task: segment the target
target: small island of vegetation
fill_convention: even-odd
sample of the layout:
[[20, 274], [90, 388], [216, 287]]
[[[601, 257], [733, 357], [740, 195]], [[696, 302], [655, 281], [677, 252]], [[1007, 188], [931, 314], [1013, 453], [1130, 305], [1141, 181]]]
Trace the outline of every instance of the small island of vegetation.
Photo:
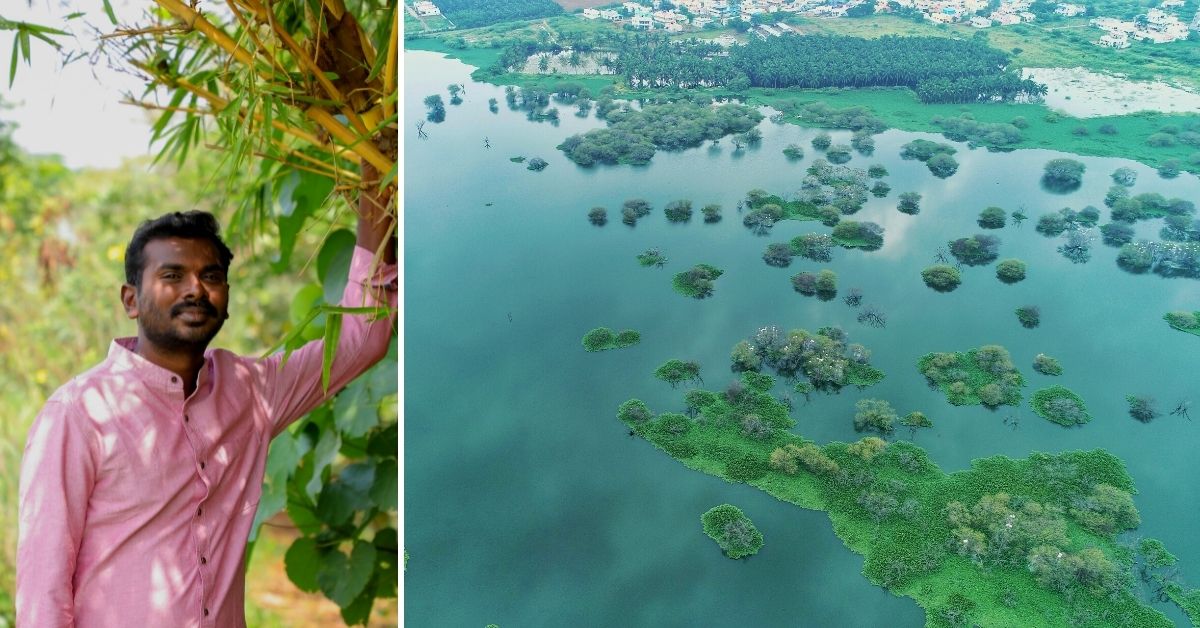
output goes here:
[[707, 511], [701, 517], [703, 531], [719, 545], [725, 555], [733, 560], [756, 554], [764, 544], [763, 535], [758, 531], [749, 518], [738, 507], [728, 504], [722, 504]]
[[996, 269], [997, 278], [1004, 283], [1011, 284], [1021, 281], [1026, 278], [1026, 264], [1022, 261], [1018, 259], [1007, 259], [998, 263]]
[[624, 330], [615, 334], [611, 329], [604, 327], [599, 327], [588, 331], [581, 340], [585, 350], [594, 352], [631, 346], [640, 343], [640, 333], [634, 330]]
[[943, 264], [937, 264], [925, 268], [921, 273], [922, 279], [927, 286], [939, 292], [950, 292], [957, 288], [961, 283], [961, 274], [959, 270], [952, 266]]
[[1088, 412], [1082, 399], [1074, 392], [1064, 387], [1055, 385], [1050, 387], [1038, 390], [1031, 396], [1031, 406], [1038, 415], [1050, 421], [1066, 427], [1083, 424], [1091, 421], [1092, 417]]
[[1194, 334], [1200, 336], [1200, 311], [1190, 313], [1185, 311], [1177, 311], [1168, 313], [1163, 316], [1164, 320], [1173, 328], [1184, 332]]
[[667, 263], [668, 259], [658, 248], [653, 247], [636, 256], [640, 266], [647, 267], [653, 266], [658, 267], [662, 267]]
[[1024, 385], [1024, 379], [1013, 363], [1008, 351], [1000, 345], [987, 345], [964, 352], [928, 353], [918, 361], [918, 368], [931, 386], [941, 389], [950, 403], [954, 405], [983, 405], [994, 408], [1000, 405], [1019, 405], [1021, 398], [1020, 388]]
[[679, 293], [685, 296], [701, 299], [712, 296], [714, 287], [714, 281], [722, 275], [723, 271], [713, 266], [706, 264], [698, 264], [688, 270], [674, 275], [673, 280], [674, 289]]
[[1035, 358], [1033, 365], [1033, 369], [1039, 373], [1050, 376], [1058, 376], [1063, 373], [1063, 369], [1058, 360], [1043, 353], [1039, 353]]
[[1001, 240], [996, 236], [984, 234], [977, 234], [970, 237], [959, 238], [948, 243], [950, 252], [960, 263], [970, 266], [986, 265], [996, 260]]
[[804, 329], [794, 329], [784, 334], [777, 326], [767, 326], [760, 329], [751, 337], [738, 343], [731, 352], [732, 369], [736, 371], [757, 373], [764, 368], [773, 369], [779, 374], [789, 378], [807, 377], [806, 390], [818, 390], [835, 391], [847, 385], [853, 385], [864, 388], [883, 380], [885, 373], [869, 365], [871, 351], [861, 344], [849, 343], [847, 333], [838, 327], [822, 327], [815, 334]]

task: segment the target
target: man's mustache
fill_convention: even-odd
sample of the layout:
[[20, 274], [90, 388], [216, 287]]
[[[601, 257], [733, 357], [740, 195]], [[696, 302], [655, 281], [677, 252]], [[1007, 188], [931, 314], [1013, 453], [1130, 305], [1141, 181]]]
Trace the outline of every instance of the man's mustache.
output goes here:
[[185, 311], [191, 309], [197, 309], [201, 310], [208, 315], [214, 317], [218, 316], [218, 311], [211, 303], [206, 300], [196, 301], [183, 303], [172, 307], [171, 312], [171, 317], [176, 317], [180, 315]]

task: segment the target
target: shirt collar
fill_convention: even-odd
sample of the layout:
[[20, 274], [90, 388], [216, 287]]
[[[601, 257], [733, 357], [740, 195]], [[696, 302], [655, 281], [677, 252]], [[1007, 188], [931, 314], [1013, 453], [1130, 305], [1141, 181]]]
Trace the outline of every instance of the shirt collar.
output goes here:
[[[182, 394], [184, 389], [182, 378], [173, 372], [151, 362], [135, 352], [137, 343], [137, 337], [116, 338], [111, 343], [107, 359], [113, 370], [130, 372], [143, 381], [154, 390]], [[212, 361], [206, 351], [204, 365], [199, 371], [196, 391], [201, 390], [209, 378]]]

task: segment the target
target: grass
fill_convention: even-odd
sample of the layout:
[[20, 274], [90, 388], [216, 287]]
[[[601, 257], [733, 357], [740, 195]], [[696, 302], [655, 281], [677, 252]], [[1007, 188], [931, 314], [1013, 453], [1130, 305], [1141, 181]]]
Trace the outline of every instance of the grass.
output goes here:
[[[1024, 565], [980, 564], [946, 551], [951, 532], [944, 510], [951, 500], [973, 505], [983, 496], [1001, 492], [1065, 509], [1077, 498], [1087, 496], [1096, 483], [1107, 483], [1129, 493], [1135, 489], [1120, 460], [1101, 450], [1053, 455], [1035, 453], [1023, 460], [997, 456], [977, 460], [966, 470], [946, 474], [929, 460], [925, 451], [908, 442], [880, 443], [881, 451], [868, 459], [854, 453], [860, 445], [832, 442], [818, 449], [839, 465], [840, 471], [816, 475], [801, 465], [793, 475], [773, 468], [746, 483], [788, 503], [828, 513], [835, 533], [849, 549], [865, 557], [864, 576], [895, 594], [911, 597], [927, 611], [927, 626], [943, 626], [948, 605], [968, 607], [963, 625], [1008, 626], [1062, 626], [1073, 617], [1095, 618], [1080, 625], [1104, 626], [1100, 617], [1127, 616], [1134, 626], [1170, 626], [1170, 621], [1159, 612], [1141, 603], [1127, 587], [1110, 596], [1090, 594], [1080, 589], [1061, 594], [1041, 587]], [[757, 457], [763, 462], [784, 445], [812, 446], [811, 442], [789, 431], [795, 424], [781, 404], [770, 395], [770, 379], [758, 374], [744, 374], [745, 389], [733, 397], [714, 393], [693, 421], [672, 413], [638, 419], [622, 411], [620, 417], [635, 432], [688, 467], [735, 483], [742, 470], [732, 462]], [[899, 491], [898, 498], [917, 502], [911, 515], [888, 514], [877, 519], [858, 504], [862, 493], [883, 490]], [[1066, 519], [1069, 541], [1066, 552], [1095, 546], [1111, 558], [1117, 554], [1115, 535], [1097, 536], [1070, 519]], [[774, 429], [769, 433], [745, 434], [741, 418], [753, 413]], [[924, 567], [916, 565], [923, 551], [929, 554]]]

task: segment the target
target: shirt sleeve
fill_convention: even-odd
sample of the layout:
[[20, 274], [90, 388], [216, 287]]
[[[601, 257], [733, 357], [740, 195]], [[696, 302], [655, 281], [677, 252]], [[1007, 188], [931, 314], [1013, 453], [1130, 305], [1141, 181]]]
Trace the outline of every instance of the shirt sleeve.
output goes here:
[[34, 421], [28, 436], [21, 467], [19, 491], [19, 523], [16, 574], [16, 621], [19, 626], [34, 628], [60, 628], [74, 626], [74, 597], [73, 582], [76, 560], [83, 534], [89, 498], [96, 481], [98, 467], [92, 426], [71, 410], [69, 405], [51, 400]]
[[369, 315], [344, 315], [337, 347], [331, 367], [329, 391], [322, 391], [323, 339], [311, 341], [295, 351], [284, 362], [282, 351], [265, 359], [267, 409], [272, 439], [290, 424], [336, 393], [386, 355], [390, 346], [397, 305], [397, 265], [379, 263], [371, 276], [373, 252], [356, 245], [351, 260], [348, 280], [340, 305], [346, 307], [388, 307], [389, 315], [372, 319]]

